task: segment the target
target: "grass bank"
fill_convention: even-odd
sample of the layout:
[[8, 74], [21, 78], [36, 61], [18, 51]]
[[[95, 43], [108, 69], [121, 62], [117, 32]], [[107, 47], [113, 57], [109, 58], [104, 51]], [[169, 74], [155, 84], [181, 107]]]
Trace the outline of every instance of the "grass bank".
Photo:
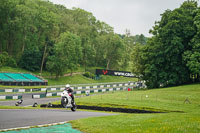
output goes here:
[[135, 78], [122, 77], [110, 76], [101, 76], [101, 79], [100, 80], [96, 80], [89, 78], [86, 77], [82, 75], [76, 75], [72, 76], [62, 77], [58, 79], [48, 79], [49, 85], [56, 85], [71, 84], [82, 84], [97, 83], [115, 82], [124, 82], [133, 81], [137, 81], [137, 79]]
[[111, 106], [114, 105], [131, 107], [142, 108], [158, 109], [176, 111], [182, 111], [185, 113], [175, 113], [177, 112], [154, 114], [121, 114], [114, 116], [99, 117], [93, 118], [89, 118], [71, 121], [72, 126], [78, 129], [83, 132], [92, 133], [114, 133], [118, 132], [123, 133], [130, 133], [134, 132], [138, 133], [144, 133], [149, 132], [158, 133], [162, 132], [167, 133], [171, 132], [176, 133], [195, 133], [200, 132], [200, 117], [199, 113], [200, 105], [200, 84], [195, 84], [193, 85], [189, 85], [159, 89], [125, 92], [118, 92], [110, 93], [103, 95], [98, 95], [90, 97], [84, 97], [76, 100], [77, 103], [85, 104], [90, 105], [90, 104], [98, 106], [109, 105]]
[[[101, 76], [101, 78], [100, 80], [96, 80], [89, 78], [86, 77], [81, 74], [74, 75], [70, 76], [66, 76], [60, 77], [57, 79], [53, 78], [49, 78], [51, 74], [45, 71], [44, 71], [42, 75], [42, 77], [48, 80], [48, 85], [51, 86], [61, 85], [70, 84], [80, 84], [97, 83], [114, 82], [124, 82], [133, 81], [137, 81], [137, 78], [122, 77], [112, 76]], [[2, 67], [0, 70], [0, 72], [15, 72], [28, 73], [32, 73], [39, 76], [39, 72], [31, 72], [23, 69], [17, 68], [6, 67]], [[84, 72], [84, 70], [81, 66], [79, 69], [74, 72]], [[4, 86], [0, 85], [0, 88], [10, 88], [10, 86]], [[39, 88], [43, 88], [46, 86], [34, 86], [34, 88]], [[12, 86], [12, 88], [22, 88], [21, 86]], [[33, 88], [32, 86], [30, 87], [28, 86], [24, 87], [23, 85], [23, 88], [29, 88]], [[70, 71], [66, 71], [66, 74], [70, 73]], [[92, 69], [94, 69], [93, 67]]]
[[8, 106], [0, 105], [0, 109], [42, 109], [38, 106], [39, 107], [29, 107], [15, 106]]

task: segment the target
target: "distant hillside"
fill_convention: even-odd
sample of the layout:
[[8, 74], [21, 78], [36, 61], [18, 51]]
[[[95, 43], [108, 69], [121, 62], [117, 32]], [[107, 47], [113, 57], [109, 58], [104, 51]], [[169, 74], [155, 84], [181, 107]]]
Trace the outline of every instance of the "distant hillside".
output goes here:
[[45, 0], [1, 0], [0, 3], [0, 53], [0, 67], [4, 66], [19, 67], [33, 72], [37, 71], [43, 74], [45, 70], [54, 74], [58, 77], [68, 71], [74, 71], [81, 66], [85, 68], [90, 67], [100, 67], [117, 70], [125, 70], [130, 68], [132, 48], [137, 44], [145, 45], [147, 39], [143, 34], [139, 35], [133, 36], [128, 33], [121, 35], [114, 33], [114, 28], [104, 22], [97, 20], [93, 14], [82, 9], [77, 8], [69, 9], [61, 5], [57, 5]]

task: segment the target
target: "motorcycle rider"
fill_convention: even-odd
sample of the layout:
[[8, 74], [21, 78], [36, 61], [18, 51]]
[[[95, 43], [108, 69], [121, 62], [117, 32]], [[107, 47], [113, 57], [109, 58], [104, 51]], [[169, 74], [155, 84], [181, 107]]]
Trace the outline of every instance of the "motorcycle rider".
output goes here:
[[65, 90], [69, 93], [71, 93], [71, 95], [70, 95], [72, 99], [72, 103], [74, 103], [74, 100], [73, 89], [71, 89], [69, 84], [66, 84], [65, 88], [66, 86]]

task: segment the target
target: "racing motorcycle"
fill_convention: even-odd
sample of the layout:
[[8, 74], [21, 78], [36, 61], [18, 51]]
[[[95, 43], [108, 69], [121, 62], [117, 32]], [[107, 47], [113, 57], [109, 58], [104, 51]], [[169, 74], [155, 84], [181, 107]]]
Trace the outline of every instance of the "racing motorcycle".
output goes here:
[[72, 101], [71, 95], [73, 94], [69, 93], [67, 92], [69, 91], [65, 90], [61, 93], [61, 105], [65, 108], [71, 108], [71, 109], [73, 112], [76, 111], [77, 105], [76, 107], [75, 101]]

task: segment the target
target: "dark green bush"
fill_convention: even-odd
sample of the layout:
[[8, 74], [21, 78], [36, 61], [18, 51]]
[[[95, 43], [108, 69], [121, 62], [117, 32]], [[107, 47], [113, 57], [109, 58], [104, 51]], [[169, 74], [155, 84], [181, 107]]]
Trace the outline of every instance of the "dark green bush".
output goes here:
[[17, 67], [17, 63], [16, 62], [13, 58], [9, 57], [6, 63], [6, 66], [15, 67]]
[[83, 76], [88, 77], [90, 77], [90, 72], [85, 72], [83, 75]]
[[4, 53], [0, 54], [0, 67], [5, 66], [16, 67], [17, 65], [15, 60], [10, 56], [9, 56], [7, 52], [2, 52]]
[[19, 66], [24, 69], [31, 71], [36, 71], [40, 70], [41, 61], [42, 57], [42, 54], [38, 47], [33, 45], [34, 46], [30, 46], [26, 49], [25, 50], [19, 62]]
[[94, 74], [89, 72], [84, 72], [86, 73], [82, 75], [89, 78], [94, 78], [96, 76]]

